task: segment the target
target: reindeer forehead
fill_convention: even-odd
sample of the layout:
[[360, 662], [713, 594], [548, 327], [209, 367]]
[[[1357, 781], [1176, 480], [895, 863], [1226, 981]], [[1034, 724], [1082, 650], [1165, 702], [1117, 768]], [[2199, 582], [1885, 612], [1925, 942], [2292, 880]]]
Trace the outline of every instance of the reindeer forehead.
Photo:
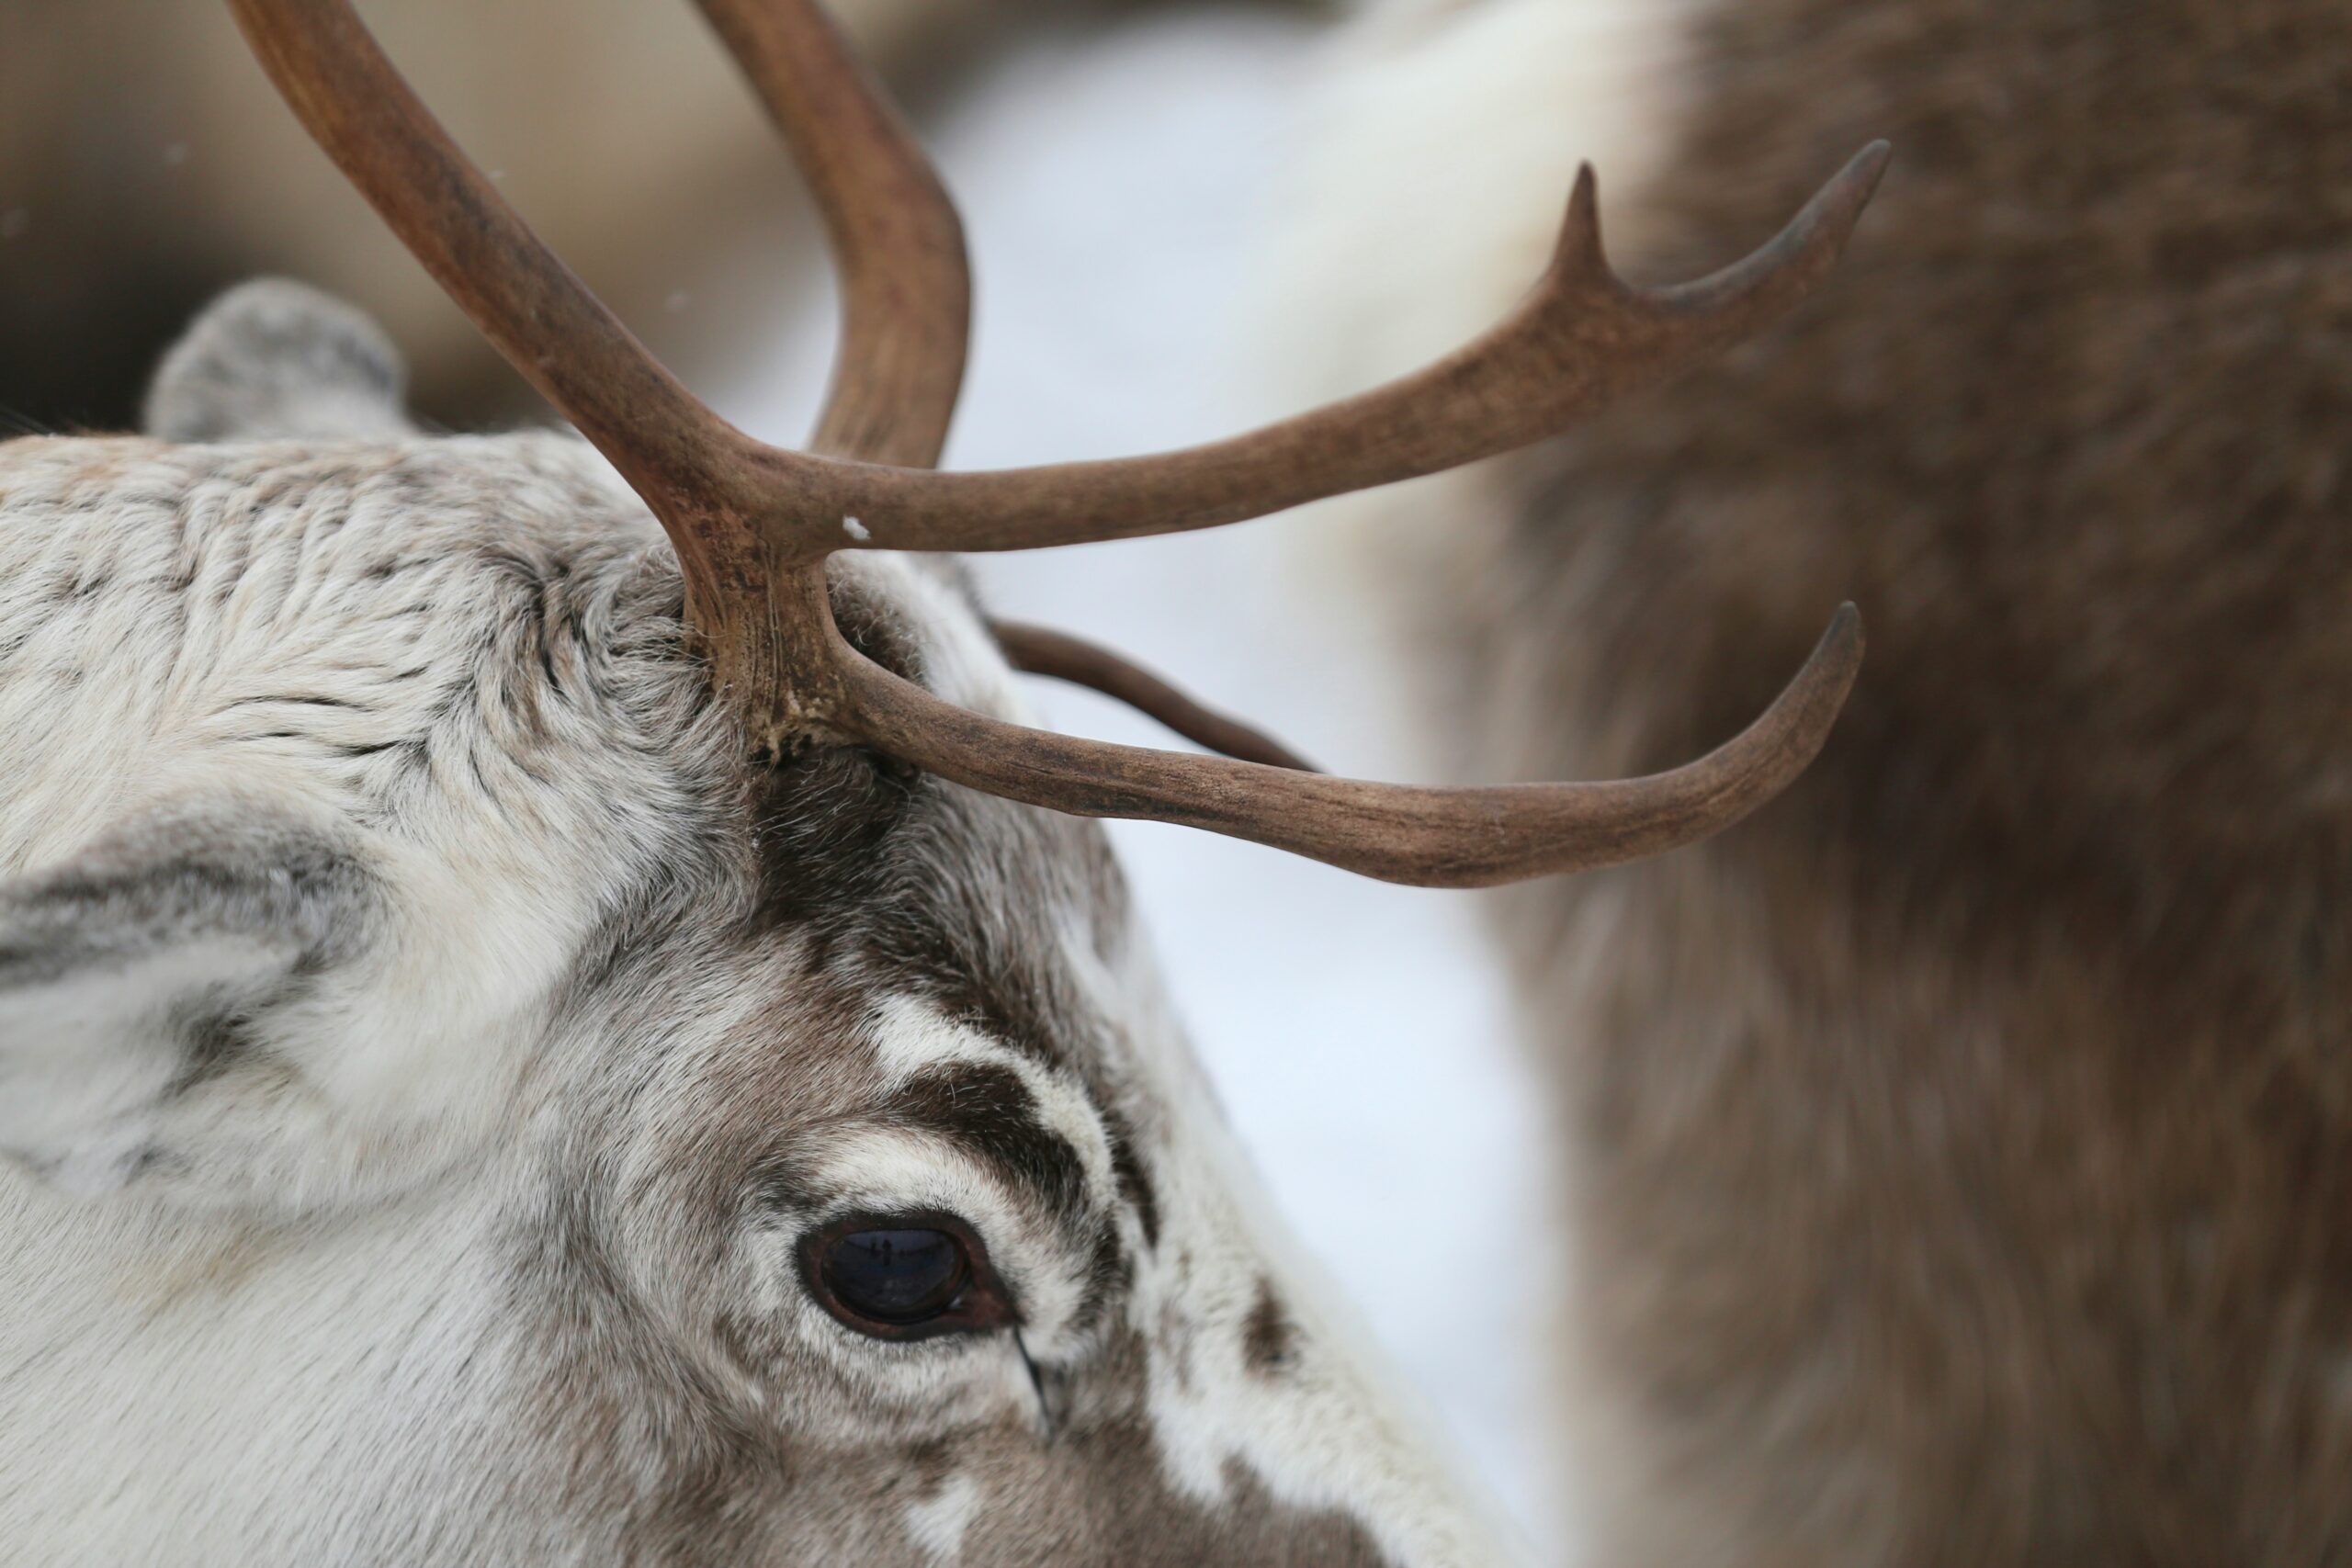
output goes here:
[[[724, 930], [752, 944], [787, 940], [858, 1008], [892, 995], [916, 996], [1035, 1057], [1071, 1060], [1101, 1037], [1069, 974], [1069, 958], [1123, 963], [1129, 914], [1116, 870], [1092, 825], [982, 798], [851, 749], [818, 749], [773, 767], [748, 766], [680, 637], [681, 584], [659, 532], [594, 455], [567, 437], [521, 436], [334, 445], [164, 446], [142, 441], [24, 441], [0, 447], [1, 591], [9, 612], [8, 703], [43, 711], [112, 705], [82, 730], [122, 755], [98, 760], [68, 747], [36, 750], [6, 810], [57, 825], [13, 839], [28, 864], [74, 846], [88, 777], [223, 776], [342, 812], [388, 867], [392, 898], [423, 909], [454, 875], [483, 893], [503, 879], [529, 896], [522, 913], [592, 976], [616, 969], [618, 951], [679, 930], [706, 948]], [[1011, 675], [951, 568], [878, 557], [835, 563], [839, 615], [859, 646], [961, 705], [1012, 712]]]
[[[143, 715], [178, 741], [225, 747], [274, 739], [330, 749], [337, 725], [320, 715], [270, 714], [274, 727], [223, 716], [323, 686], [335, 700], [308, 705], [370, 714], [378, 729], [440, 728], [453, 739], [472, 729], [511, 752], [575, 750], [584, 771], [633, 750], [674, 773], [729, 747], [678, 643], [682, 592], [674, 562], [641, 506], [582, 443], [546, 434], [495, 437], [176, 446], [144, 440], [32, 439], [0, 445], [0, 498], [11, 525], [0, 546], [0, 597], [16, 634], [10, 673], [28, 678], [87, 666], [119, 633], [170, 677], [172, 704]], [[984, 708], [1003, 706], [1008, 673], [950, 568], [876, 558], [837, 567], [856, 621], [944, 692]], [[594, 784], [576, 774], [547, 777], [552, 788]], [[571, 710], [566, 724], [546, 708], [550, 695]], [[615, 757], [587, 759], [600, 740]]]

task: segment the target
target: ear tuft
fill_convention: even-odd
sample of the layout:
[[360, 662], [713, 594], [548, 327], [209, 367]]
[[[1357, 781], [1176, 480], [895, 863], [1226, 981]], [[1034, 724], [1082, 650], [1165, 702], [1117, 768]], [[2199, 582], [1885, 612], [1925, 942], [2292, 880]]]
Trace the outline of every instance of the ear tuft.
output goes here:
[[148, 434], [168, 441], [192, 443], [277, 439], [366, 439], [414, 434], [404, 409], [405, 370], [390, 339], [366, 313], [316, 289], [283, 279], [262, 279], [234, 288], [207, 309], [164, 360], [148, 394], [144, 421]]
[[286, 1032], [288, 1010], [356, 949], [373, 893], [369, 872], [327, 828], [254, 801], [226, 796], [174, 803], [127, 822], [68, 863], [0, 886], [0, 1154], [74, 1191], [95, 1193], [166, 1171], [227, 1190], [245, 1179], [259, 1140], [227, 1134], [243, 1099], [263, 1130], [278, 1132], [288, 1114], [234, 1079], [234, 1068], [267, 1067]]

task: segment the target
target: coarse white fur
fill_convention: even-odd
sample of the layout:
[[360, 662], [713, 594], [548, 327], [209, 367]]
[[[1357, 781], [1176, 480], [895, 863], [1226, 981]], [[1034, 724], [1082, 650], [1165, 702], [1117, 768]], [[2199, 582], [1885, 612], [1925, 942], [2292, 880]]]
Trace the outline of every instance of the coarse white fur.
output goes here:
[[[1641, 189], [1661, 166], [1685, 92], [1686, 31], [1702, 0], [1365, 0], [1332, 40], [1296, 110], [1295, 144], [1283, 177], [1286, 219], [1271, 232], [1261, 369], [1299, 407], [1350, 395], [1432, 362], [1494, 325], [1542, 275], [1558, 238], [1561, 211], [1581, 163], [1599, 170], [1601, 211], [1612, 264], [1639, 282], [1646, 243]], [[1479, 545], [1442, 520], [1503, 503], [1486, 464], [1324, 502], [1322, 543], [1346, 573], [1372, 566], [1370, 601], [1394, 612], [1459, 602], [1445, 591], [1391, 593], [1390, 582], [1442, 583], [1470, 569], [1462, 553]]]
[[1686, 86], [1679, 69], [1694, 0], [1363, 0], [1359, 16], [1334, 39], [1298, 113], [1299, 149], [1285, 175], [1291, 220], [1275, 231], [1274, 299], [1281, 300], [1274, 365], [1306, 395], [1342, 394], [1420, 367], [1488, 329], [1541, 275], [1557, 241], [1561, 212], [1580, 163], [1596, 165], [1612, 261], [1638, 279], [1643, 245], [1641, 186], [1659, 169]]

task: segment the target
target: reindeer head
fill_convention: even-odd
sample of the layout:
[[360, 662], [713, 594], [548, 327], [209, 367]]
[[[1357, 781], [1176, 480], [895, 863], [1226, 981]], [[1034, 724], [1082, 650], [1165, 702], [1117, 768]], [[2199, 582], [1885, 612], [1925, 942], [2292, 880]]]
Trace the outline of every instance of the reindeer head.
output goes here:
[[[428, 120], [340, 0], [235, 0], [241, 21], [304, 119], [503, 350], [589, 436], [424, 437], [405, 423], [391, 353], [366, 321], [291, 285], [254, 285], [220, 304], [164, 365], [145, 439], [22, 440], [0, 455], [0, 1535], [46, 1561], [1479, 1562], [1496, 1555], [1479, 1511], [1445, 1483], [1264, 1224], [1159, 991], [1093, 815], [1148, 815], [1210, 826], [1401, 880], [1468, 884], [1623, 860], [1714, 831], [1771, 795], [1819, 748], [1859, 657], [1850, 613], [1758, 724], [1708, 759], [1648, 781], [1445, 793], [1329, 780], [1098, 649], [988, 621], [944, 553], [1205, 526], [1494, 452], [1734, 337], [1791, 304], [1830, 263], [1876, 174], [1866, 153], [1767, 252], [1713, 280], [1661, 294], [1626, 289], [1602, 263], [1585, 180], [1553, 272], [1510, 323], [1419, 378], [1233, 442], [1157, 458], [986, 476], [932, 473], [961, 371], [966, 283], [954, 215], [910, 141], [813, 8], [796, 0], [704, 0], [809, 169], [848, 270], [845, 363], [812, 456], [758, 447], [695, 404], [535, 241]], [[1120, 750], [1022, 728], [1014, 663], [1103, 683], [1246, 761]]]

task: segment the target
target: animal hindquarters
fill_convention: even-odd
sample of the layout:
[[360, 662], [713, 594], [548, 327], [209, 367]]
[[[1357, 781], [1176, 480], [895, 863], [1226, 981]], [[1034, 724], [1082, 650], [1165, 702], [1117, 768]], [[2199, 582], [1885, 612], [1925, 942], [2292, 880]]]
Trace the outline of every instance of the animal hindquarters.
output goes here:
[[[2041, 6], [1982, 0], [1740, 0], [1677, 7], [1486, 2], [1379, 12], [1329, 95], [1310, 173], [1328, 195], [1293, 253], [1341, 281], [1314, 295], [1315, 360], [1333, 382], [1359, 384], [1432, 326], [1402, 303], [1442, 275], [1473, 314], [1532, 278], [1542, 259], [1515, 214], [1578, 156], [1599, 154], [1617, 248], [1636, 276], [1686, 274], [1762, 231], [1832, 150], [1885, 134], [1897, 162], [1838, 283], [1781, 333], [1544, 452], [1386, 503], [1436, 559], [1398, 574], [1441, 660], [1429, 694], [1447, 753], [1468, 775], [1603, 776], [1654, 764], [1736, 722], [1839, 598], [1860, 601], [1873, 624], [1871, 663], [1816, 771], [1750, 824], [1671, 861], [1503, 895], [1494, 908], [1570, 1141], [1563, 1199], [1577, 1237], [1566, 1403], [1588, 1437], [1576, 1463], [1611, 1562], [1644, 1563], [2324, 1562], [2348, 1549], [2352, 1257], [2346, 1245], [2352, 819], [2342, 784], [2352, 651], [2336, 610], [2352, 586], [2352, 16], [2324, 0], [2194, 0]], [[1397, 105], [1465, 129], [1447, 155], [1389, 136]], [[1604, 97], [1569, 88], [1604, 67], [1621, 74]]]

